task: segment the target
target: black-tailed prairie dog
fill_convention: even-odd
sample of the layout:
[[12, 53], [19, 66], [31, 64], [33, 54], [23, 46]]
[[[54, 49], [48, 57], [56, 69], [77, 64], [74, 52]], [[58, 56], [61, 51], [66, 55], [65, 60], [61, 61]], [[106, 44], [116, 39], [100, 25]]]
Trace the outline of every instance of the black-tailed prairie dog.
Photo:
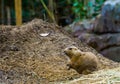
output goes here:
[[71, 68], [75, 69], [78, 73], [83, 74], [88, 74], [92, 72], [93, 71], [97, 70], [98, 68], [98, 58], [91, 52], [83, 52], [76, 47], [74, 46], [69, 46], [71, 47], [67, 47], [64, 51], [66, 55], [70, 58], [70, 63], [68, 65], [70, 70], [70, 68]]

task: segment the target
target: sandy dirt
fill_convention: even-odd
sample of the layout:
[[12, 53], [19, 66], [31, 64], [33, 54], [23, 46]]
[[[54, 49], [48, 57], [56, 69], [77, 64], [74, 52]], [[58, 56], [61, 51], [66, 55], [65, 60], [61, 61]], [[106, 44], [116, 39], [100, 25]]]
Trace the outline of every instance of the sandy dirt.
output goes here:
[[[100, 69], [106, 69], [118, 67], [120, 64], [107, 59], [102, 56], [96, 52], [96, 51], [85, 44], [81, 43], [79, 40], [74, 38], [68, 34], [60, 27], [54, 24], [48, 23], [43, 21], [39, 19], [34, 19], [34, 20], [28, 23], [21, 26], [0, 26], [0, 83], [5, 84], [45, 84], [52, 83], [50, 84], [58, 83], [58, 84], [65, 81], [73, 80], [82, 76], [83, 75], [78, 74], [75, 70], [71, 69], [72, 70], [67, 70], [67, 68], [66, 64], [67, 64], [69, 60], [67, 56], [63, 53], [64, 48], [68, 47], [66, 46], [74, 45], [83, 51], [90, 51], [96, 54], [100, 61], [101, 66], [102, 65]], [[42, 36], [42, 34], [47, 34], [45, 33], [50, 33], [46, 36]]]

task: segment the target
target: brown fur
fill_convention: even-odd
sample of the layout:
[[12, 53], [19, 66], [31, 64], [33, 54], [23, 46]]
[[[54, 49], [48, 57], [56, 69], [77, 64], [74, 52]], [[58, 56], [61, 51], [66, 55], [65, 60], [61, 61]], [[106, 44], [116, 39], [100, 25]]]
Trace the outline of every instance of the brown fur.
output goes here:
[[93, 71], [97, 70], [98, 66], [98, 60], [96, 56], [91, 52], [84, 52], [80, 51], [77, 47], [72, 46], [67, 48], [64, 50], [64, 51], [66, 55], [70, 58], [70, 63], [68, 64], [69, 68], [71, 68], [75, 69], [78, 73], [83, 74], [81, 73], [86, 74], [91, 73]]

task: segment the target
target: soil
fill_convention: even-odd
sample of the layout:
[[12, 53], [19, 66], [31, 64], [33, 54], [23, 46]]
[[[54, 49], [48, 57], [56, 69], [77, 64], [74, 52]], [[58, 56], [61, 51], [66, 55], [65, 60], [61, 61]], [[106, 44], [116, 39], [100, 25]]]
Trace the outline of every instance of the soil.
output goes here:
[[[51, 84], [58, 83], [58, 84], [62, 82], [72, 80], [80, 77], [83, 75], [78, 74], [75, 70], [71, 69], [72, 70], [67, 70], [67, 66], [66, 66], [69, 60], [67, 56], [63, 53], [63, 51], [67, 46], [74, 45], [83, 51], [90, 51], [96, 54], [100, 61], [101, 66], [100, 69], [105, 69], [114, 68], [120, 66], [120, 64], [104, 57], [98, 53], [92, 48], [83, 43], [81, 43], [78, 39], [74, 38], [64, 31], [63, 28], [51, 23], [45, 22], [39, 19], [35, 19], [30, 22], [22, 25], [23, 26], [0, 26], [0, 83], [5, 84]], [[42, 35], [40, 34], [45, 34], [48, 33], [48, 35]]]

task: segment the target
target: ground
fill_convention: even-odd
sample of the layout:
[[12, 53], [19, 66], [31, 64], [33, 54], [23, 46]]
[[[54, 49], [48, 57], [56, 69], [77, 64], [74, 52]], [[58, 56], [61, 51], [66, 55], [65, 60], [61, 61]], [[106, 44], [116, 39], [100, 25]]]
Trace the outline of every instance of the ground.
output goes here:
[[[67, 33], [60, 27], [55, 24], [48, 23], [38, 19], [34, 19], [34, 20], [21, 26], [0, 26], [0, 83], [7, 84], [45, 84], [52, 83], [50, 84], [59, 83], [65, 83], [71, 80], [74, 80], [81, 77], [85, 77], [82, 75], [78, 74], [75, 70], [71, 69], [72, 70], [67, 70], [67, 66], [66, 66], [69, 60], [67, 56], [63, 53], [63, 51], [67, 46], [74, 45], [83, 51], [90, 51], [96, 54], [100, 61], [101, 66], [100, 69], [110, 69], [115, 68], [120, 66], [120, 64], [116, 62], [114, 62], [104, 57], [97, 53], [94, 49], [90, 47], [85, 44], [81, 43], [78, 39], [74, 38]], [[48, 33], [48, 35], [44, 36], [45, 33]]]
[[120, 67], [112, 69], [108, 69], [100, 70], [99, 71], [92, 73], [94, 74], [85, 75], [79, 78], [69, 81], [68, 81], [65, 83], [63, 84], [120, 84]]

